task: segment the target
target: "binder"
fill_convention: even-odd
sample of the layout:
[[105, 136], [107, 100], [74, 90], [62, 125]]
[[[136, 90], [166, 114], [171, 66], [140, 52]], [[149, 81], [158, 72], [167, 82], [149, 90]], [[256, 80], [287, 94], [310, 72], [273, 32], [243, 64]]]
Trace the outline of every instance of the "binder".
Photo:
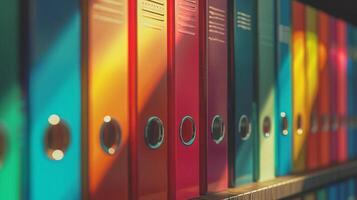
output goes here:
[[312, 193], [305, 194], [303, 197], [304, 200], [315, 200], [316, 198], [316, 196], [314, 192], [310, 192]]
[[292, 3], [292, 48], [293, 64], [292, 68], [293, 78], [293, 120], [294, 118], [293, 127], [293, 172], [299, 172], [305, 170], [306, 146], [306, 120], [306, 92], [306, 88], [305, 49], [305, 9], [304, 5], [294, 0]]
[[20, 1], [5, 1], [0, 8], [0, 30], [1, 34], [0, 41], [0, 122], [0, 199], [10, 199], [19, 200], [21, 197], [21, 192], [23, 188], [21, 186], [22, 182], [23, 164], [23, 151], [22, 147], [25, 128], [25, 119], [24, 106], [22, 92], [22, 85], [20, 81], [20, 72], [22, 71], [20, 57], [20, 35], [21, 31], [20, 22]]
[[347, 139], [347, 119], [346, 121], [347, 113], [347, 32], [346, 23], [339, 18], [336, 23], [337, 52], [337, 74], [336, 72], [337, 78], [337, 116], [339, 125], [338, 126], [338, 142], [337, 146], [338, 152], [337, 156], [338, 162], [343, 162], [347, 161], [348, 154], [347, 152], [348, 148]]
[[339, 186], [338, 184], [334, 184], [332, 185], [327, 188], [328, 192], [328, 200], [338, 200], [339, 198]]
[[345, 199], [355, 199], [356, 197], [356, 182], [354, 181], [357, 181], [353, 178], [350, 178], [347, 182], [347, 198]]
[[129, 48], [128, 37], [129, 32], [128, 5], [128, 0], [121, 0], [113, 2], [102, 0], [90, 0], [87, 5], [88, 13], [86, 16], [88, 21], [88, 37], [87, 41], [88, 45], [88, 83], [88, 145], [84, 151], [87, 154], [88, 160], [84, 165], [88, 165], [87, 183], [88, 199], [109, 199], [114, 197], [122, 199], [129, 199], [129, 93]]
[[337, 101], [337, 94], [338, 96], [337, 89], [338, 80], [337, 77], [337, 34], [336, 30], [337, 28], [336, 23], [336, 19], [330, 16], [329, 19], [329, 29], [330, 35], [329, 33], [330, 38], [329, 39], [330, 45], [329, 52], [330, 74], [331, 74], [330, 81], [330, 93], [331, 119], [331, 127], [330, 150], [330, 157], [331, 163], [336, 163], [338, 159], [338, 130], [339, 122], [338, 124]]
[[228, 8], [226, 0], [208, 0], [202, 2], [200, 9], [201, 41], [201, 64], [200, 75], [201, 79], [200, 98], [200, 132], [206, 134], [201, 136], [200, 145], [200, 190], [201, 194], [221, 191], [228, 187], [228, 134], [227, 130], [228, 126], [227, 100], [228, 90], [227, 84], [228, 74], [228, 48], [227, 37], [228, 33], [227, 28], [227, 23]]
[[275, 40], [274, 6], [274, 0], [257, 1], [258, 23], [258, 31], [257, 35], [258, 49], [258, 72], [257, 76], [258, 96], [258, 124], [257, 155], [256, 176], [256, 180], [262, 181], [274, 178], [275, 173], [275, 169], [274, 165], [275, 161], [275, 123], [275, 97], [276, 93], [275, 78], [275, 48], [274, 42]]
[[231, 38], [231, 47], [232, 51], [231, 55], [230, 84], [231, 82], [230, 98], [232, 107], [232, 111], [230, 123], [230, 135], [229, 139], [230, 153], [230, 158], [231, 164], [228, 166], [232, 167], [230, 176], [231, 177], [230, 185], [233, 187], [253, 182], [254, 178], [254, 142], [256, 135], [252, 128], [254, 111], [252, 110], [256, 107], [256, 103], [254, 99], [254, 83], [253, 79], [255, 66], [255, 60], [254, 56], [256, 52], [255, 43], [256, 24], [255, 1], [248, 1], [236, 0], [232, 2], [233, 11], [230, 23], [233, 31]]
[[349, 188], [348, 181], [346, 180], [342, 181], [344, 182], [339, 183], [338, 188], [339, 199], [349, 199], [347, 198], [348, 196], [348, 192]]
[[132, 199], [166, 199], [168, 196], [168, 149], [167, 139], [169, 134], [168, 128], [168, 76], [167, 41], [168, 34], [167, 29], [167, 0], [138, 0], [136, 1], [130, 1], [130, 45], [130, 101], [133, 108], [131, 108], [131, 140], [132, 150], [131, 160], [132, 182]]
[[316, 199], [319, 200], [324, 200], [328, 199], [328, 193], [326, 189], [327, 188], [321, 188], [323, 189], [319, 189], [316, 193]]
[[168, 2], [169, 10], [169, 23], [168, 27], [169, 33], [169, 83], [169, 134], [168, 138], [169, 146], [169, 199], [190, 199], [199, 196], [199, 138], [200, 134], [199, 127], [199, 11], [199, 1], [195, 0], [191, 1], [179, 0], [171, 0]]
[[348, 81], [347, 85], [348, 99], [348, 115], [349, 119], [348, 136], [348, 155], [350, 159], [356, 158], [356, 152], [355, 147], [357, 136], [356, 138], [357, 130], [356, 122], [357, 112], [357, 108], [355, 104], [357, 97], [357, 93], [356, 89], [357, 79], [357, 32], [355, 27], [349, 24], [347, 28], [348, 40], [348, 58], [347, 77]]
[[308, 170], [314, 170], [318, 168], [319, 151], [318, 147], [319, 147], [318, 125], [317, 98], [319, 78], [318, 74], [319, 70], [318, 65], [318, 51], [317, 28], [317, 13], [315, 9], [309, 6], [306, 6], [305, 14], [306, 38], [306, 80], [307, 84], [306, 97], [306, 114], [307, 119], [306, 124], [308, 133], [307, 134], [307, 143], [306, 166]]
[[40, 200], [45, 199], [81, 199], [81, 193], [81, 95], [81, 41], [80, 32], [81, 28], [80, 1], [67, 0], [59, 1], [34, 0], [29, 2], [27, 14], [28, 13], [27, 48], [28, 100], [28, 128], [29, 132], [28, 145], [28, 184], [29, 190], [28, 198]]
[[276, 43], [276, 78], [277, 84], [275, 124], [276, 124], [276, 146], [275, 172], [277, 176], [283, 176], [289, 174], [292, 169], [292, 126], [293, 122], [292, 99], [293, 94], [292, 91], [292, 71], [291, 38], [291, 2], [288, 0], [278, 0], [276, 4], [277, 13], [276, 24], [276, 36], [277, 34]]
[[329, 53], [329, 16], [325, 13], [320, 11], [318, 14], [318, 59], [319, 73], [318, 93], [317, 97], [318, 105], [317, 107], [318, 111], [319, 125], [318, 134], [320, 146], [319, 151], [319, 167], [325, 167], [329, 166], [330, 162], [330, 140], [331, 136], [330, 127], [331, 118], [330, 99], [330, 78]]

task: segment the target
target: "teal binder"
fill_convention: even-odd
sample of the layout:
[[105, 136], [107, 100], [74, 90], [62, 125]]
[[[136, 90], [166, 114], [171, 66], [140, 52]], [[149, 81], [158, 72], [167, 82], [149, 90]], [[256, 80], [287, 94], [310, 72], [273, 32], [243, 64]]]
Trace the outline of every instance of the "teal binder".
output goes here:
[[28, 155], [29, 159], [28, 182], [28, 198], [36, 200], [77, 200], [81, 198], [81, 117], [81, 23], [80, 0], [64, 0], [60, 1], [44, 0], [30, 0], [28, 4], [28, 17], [27, 46], [28, 62], [26, 66], [28, 73], [28, 110], [29, 122]]
[[254, 0], [234, 0], [232, 3], [233, 10], [232, 8], [231, 24], [233, 32], [231, 37], [233, 47], [232, 48], [231, 85], [231, 104], [233, 107], [231, 114], [231, 123], [230, 138], [229, 140], [231, 149], [229, 153], [231, 154], [230, 158], [231, 164], [231, 181], [230, 185], [233, 187], [253, 182], [254, 180], [254, 143], [256, 139], [256, 131], [252, 127], [257, 123], [252, 119], [254, 119], [256, 103], [254, 97], [254, 73], [256, 56], [256, 4]]
[[277, 87], [276, 96], [276, 118], [275, 122], [276, 126], [276, 146], [275, 151], [276, 155], [275, 166], [275, 171], [277, 176], [283, 176], [290, 173], [292, 169], [292, 131], [293, 123], [292, 100], [292, 75], [291, 36], [291, 0], [277, 0], [276, 3], [276, 54], [277, 58], [276, 67], [277, 65], [276, 74]]

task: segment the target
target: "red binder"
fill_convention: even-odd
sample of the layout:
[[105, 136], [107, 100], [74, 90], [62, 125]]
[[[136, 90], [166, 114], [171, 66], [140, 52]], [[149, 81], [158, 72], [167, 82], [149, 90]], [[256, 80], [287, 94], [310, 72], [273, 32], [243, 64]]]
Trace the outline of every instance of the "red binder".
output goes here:
[[330, 148], [330, 153], [331, 163], [336, 163], [337, 161], [338, 143], [338, 127], [339, 125], [337, 113], [337, 94], [338, 96], [337, 89], [338, 82], [337, 79], [337, 32], [336, 19], [330, 16], [329, 19], [329, 44], [330, 42], [329, 49], [329, 59], [330, 67], [329, 65], [330, 71], [330, 100], [331, 118], [330, 127], [331, 125], [330, 131], [331, 129]]
[[168, 89], [167, 34], [167, 0], [130, 0], [129, 9], [130, 15], [130, 80], [131, 134], [131, 166], [132, 178], [131, 176], [132, 195], [131, 199], [168, 199], [168, 152], [167, 135], [169, 134], [168, 127], [168, 118], [167, 113], [168, 105]]
[[319, 12], [318, 17], [318, 39], [319, 51], [318, 55], [319, 71], [319, 85], [317, 101], [319, 121], [319, 132], [318, 134], [320, 143], [319, 152], [319, 167], [325, 167], [329, 166], [330, 162], [330, 123], [331, 119], [330, 98], [330, 77], [328, 53], [329, 47], [329, 18], [327, 14], [323, 12]]
[[169, 70], [169, 132], [168, 136], [169, 142], [169, 199], [190, 199], [199, 196], [199, 20], [198, 18], [199, 0], [169, 0], [168, 4], [169, 8], [169, 61], [170, 65]]
[[228, 59], [227, 28], [227, 0], [205, 0], [201, 6], [201, 37], [201, 67], [200, 74], [201, 78], [200, 121], [200, 127], [201, 133], [207, 134], [201, 136], [200, 144], [201, 148], [200, 153], [201, 193], [207, 193], [220, 191], [226, 188], [228, 184], [228, 153], [227, 140], [228, 136], [227, 99], [227, 73]]
[[337, 150], [338, 148], [337, 158], [338, 162], [343, 162], [347, 160], [348, 155], [347, 150], [348, 152], [347, 141], [347, 48], [347, 32], [346, 23], [341, 20], [336, 20], [336, 28], [337, 50], [336, 54], [337, 58], [337, 97], [337, 115], [339, 124], [337, 134], [338, 139]]

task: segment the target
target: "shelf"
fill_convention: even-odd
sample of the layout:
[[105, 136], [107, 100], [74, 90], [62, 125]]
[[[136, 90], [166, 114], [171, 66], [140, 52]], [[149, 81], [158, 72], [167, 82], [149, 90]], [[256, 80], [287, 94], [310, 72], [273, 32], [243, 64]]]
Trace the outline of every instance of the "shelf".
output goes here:
[[262, 199], [266, 200], [271, 199], [279, 199], [288, 197], [312, 190], [328, 184], [354, 176], [357, 176], [357, 161], [352, 161], [347, 163], [314, 172], [298, 175], [294, 175], [276, 178], [274, 180], [251, 184], [237, 188], [232, 188], [225, 191], [219, 193], [202, 196], [196, 199], [205, 200], [219, 200], [223, 199], [236, 200], [248, 200], [252, 199], [257, 200]]

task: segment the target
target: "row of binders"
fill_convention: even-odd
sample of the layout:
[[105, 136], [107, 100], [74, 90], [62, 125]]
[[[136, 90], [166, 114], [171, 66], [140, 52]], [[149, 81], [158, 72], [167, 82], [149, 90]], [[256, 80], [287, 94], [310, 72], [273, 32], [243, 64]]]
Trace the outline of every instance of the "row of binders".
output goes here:
[[188, 199], [257, 181], [263, 181], [293, 173], [319, 169], [352, 159], [357, 156], [357, 41], [357, 28], [327, 14], [293, 0], [61, 0], [5, 0], [0, 10], [0, 199], [62, 200], [67, 199]]
[[325, 185], [324, 187], [316, 189], [315, 191], [311, 191], [301, 195], [294, 197], [290, 197], [285, 200], [327, 200], [325, 199], [332, 200], [352, 200], [356, 199], [357, 194], [356, 191], [356, 179], [354, 178], [349, 178], [349, 179], [329, 185]]

